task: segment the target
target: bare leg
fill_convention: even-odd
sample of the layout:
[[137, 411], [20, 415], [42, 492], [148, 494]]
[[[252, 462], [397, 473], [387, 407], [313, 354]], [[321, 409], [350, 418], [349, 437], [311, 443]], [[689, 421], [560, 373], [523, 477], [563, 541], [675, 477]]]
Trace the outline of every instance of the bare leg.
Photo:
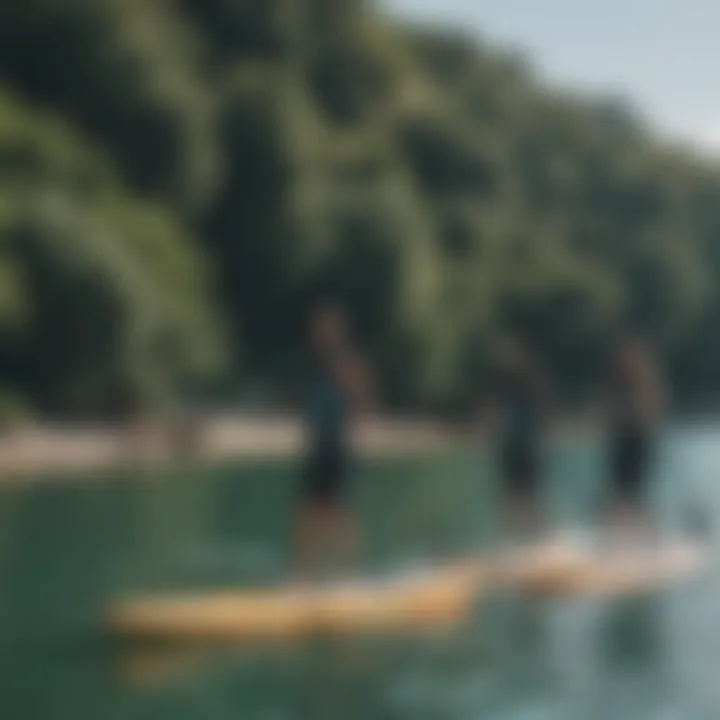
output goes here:
[[321, 573], [323, 537], [326, 533], [324, 526], [325, 518], [321, 507], [311, 504], [301, 508], [298, 514], [295, 536], [295, 555], [293, 571], [294, 578], [301, 581], [315, 578]]
[[294, 571], [295, 577], [302, 580], [326, 576], [330, 573], [336, 573], [341, 570], [347, 570], [355, 565], [358, 553], [358, 537], [356, 524], [352, 515], [345, 507], [322, 504], [311, 504], [302, 509], [299, 514], [296, 533], [296, 557]]
[[352, 513], [346, 507], [339, 507], [333, 510], [331, 518], [335, 551], [334, 556], [334, 571], [341, 573], [351, 572], [358, 567], [360, 538], [356, 521]]
[[510, 527], [513, 537], [525, 539], [530, 538], [535, 539], [540, 536], [544, 529], [544, 524], [541, 512], [536, 499], [532, 494], [515, 492], [509, 499], [509, 511]]
[[660, 542], [659, 532], [648, 511], [641, 503], [636, 501], [632, 502], [625, 500], [615, 500], [611, 506], [608, 519], [609, 530], [614, 541], [622, 543], [635, 545], [639, 544], [657, 548]]

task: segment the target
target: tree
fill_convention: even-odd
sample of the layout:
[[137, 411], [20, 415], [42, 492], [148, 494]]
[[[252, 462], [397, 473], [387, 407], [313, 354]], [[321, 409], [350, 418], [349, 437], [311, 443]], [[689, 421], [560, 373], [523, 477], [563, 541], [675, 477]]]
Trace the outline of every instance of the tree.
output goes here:
[[207, 275], [195, 246], [168, 214], [123, 192], [105, 158], [59, 121], [43, 117], [4, 94], [0, 99], [0, 206], [4, 209], [0, 231], [0, 264], [8, 278], [2, 297], [2, 329], [8, 342], [3, 345], [1, 362], [6, 375], [32, 404], [51, 413], [124, 411], [127, 402], [155, 402], [184, 384], [204, 378], [218, 369], [219, 338], [207, 288]]

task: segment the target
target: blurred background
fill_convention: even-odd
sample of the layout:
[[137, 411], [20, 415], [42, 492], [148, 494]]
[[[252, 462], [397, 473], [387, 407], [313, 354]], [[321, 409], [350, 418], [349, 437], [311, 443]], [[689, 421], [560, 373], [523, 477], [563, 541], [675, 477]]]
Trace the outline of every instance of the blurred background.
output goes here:
[[[706, 0], [649, 2], [418, 0], [3, 0], [0, 13], [0, 712], [8, 720], [111, 718], [653, 718], [712, 718], [720, 715], [711, 676], [718, 659], [712, 603], [720, 585], [600, 612], [596, 608], [484, 607], [464, 631], [448, 637], [363, 640], [229, 654], [152, 688], [124, 681], [125, 655], [97, 629], [106, 601], [132, 589], [265, 583], [285, 573], [300, 434], [295, 418], [303, 387], [304, 323], [309, 302], [330, 293], [345, 305], [377, 379], [380, 407], [363, 435], [368, 455], [358, 512], [367, 531], [369, 566], [432, 550], [466, 550], [494, 533], [493, 475], [485, 448], [457, 433], [488, 389], [487, 370], [502, 339], [522, 335], [551, 371], [562, 418], [576, 430], [584, 418], [613, 337], [629, 331], [641, 333], [656, 350], [673, 391], [663, 498], [671, 516], [688, 495], [711, 509], [720, 506], [712, 481], [720, 463], [714, 414], [720, 401], [720, 162], [717, 156], [717, 7]], [[587, 433], [563, 433], [548, 473], [549, 505], [577, 522], [591, 515], [602, 474], [591, 421]]]

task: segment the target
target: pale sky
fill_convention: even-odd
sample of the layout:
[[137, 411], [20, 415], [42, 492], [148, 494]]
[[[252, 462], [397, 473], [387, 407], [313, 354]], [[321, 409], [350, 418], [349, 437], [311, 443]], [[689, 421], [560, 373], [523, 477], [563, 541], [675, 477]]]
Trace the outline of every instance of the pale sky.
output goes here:
[[720, 151], [720, 0], [377, 0], [390, 11], [402, 16], [439, 21], [477, 31], [491, 40], [525, 49], [545, 77], [571, 88], [594, 89], [627, 97], [660, 128], [670, 133], [688, 137], [705, 147]]

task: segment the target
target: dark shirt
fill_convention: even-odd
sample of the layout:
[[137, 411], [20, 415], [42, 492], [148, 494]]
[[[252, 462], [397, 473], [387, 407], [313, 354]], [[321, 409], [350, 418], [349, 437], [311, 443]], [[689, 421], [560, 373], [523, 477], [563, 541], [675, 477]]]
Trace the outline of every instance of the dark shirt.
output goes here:
[[633, 381], [616, 376], [611, 378], [608, 387], [609, 413], [610, 424], [615, 432], [626, 433], [643, 432], [649, 430], [654, 421], [647, 413], [646, 406], [651, 403], [654, 396], [657, 391], [650, 378]]
[[542, 425], [544, 400], [539, 382], [533, 377], [509, 374], [502, 378], [500, 386], [503, 411], [503, 422], [502, 433], [506, 443], [516, 444], [532, 442], [539, 437]]
[[338, 385], [328, 370], [322, 368], [317, 370], [311, 385], [307, 415], [312, 443], [317, 447], [341, 444], [344, 440], [348, 416], [347, 400], [344, 392]]

